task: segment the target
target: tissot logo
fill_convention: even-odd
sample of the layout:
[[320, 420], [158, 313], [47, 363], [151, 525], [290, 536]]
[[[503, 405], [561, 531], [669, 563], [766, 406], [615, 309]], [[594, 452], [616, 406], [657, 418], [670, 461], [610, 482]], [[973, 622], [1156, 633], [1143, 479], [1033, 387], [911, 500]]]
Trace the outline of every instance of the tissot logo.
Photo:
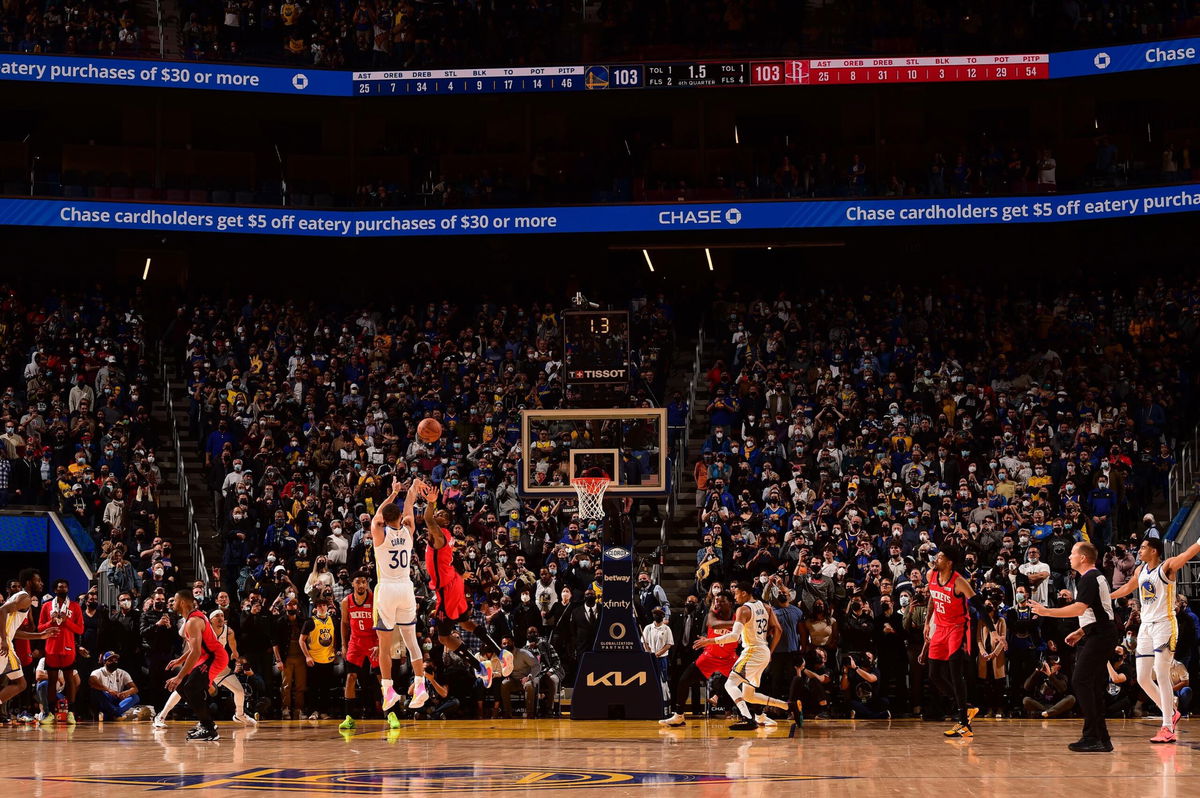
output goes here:
[[609, 370], [575, 370], [572, 373], [574, 379], [591, 379], [612, 378], [623, 379], [626, 375], [626, 369], [611, 369]]
[[621, 672], [610, 672], [600, 675], [589, 673], [586, 680], [587, 686], [623, 687], [632, 684], [643, 685], [647, 684], [647, 674], [645, 670], [631, 675], [626, 675]]
[[604, 555], [606, 559], [615, 560], [622, 560], [627, 559], [631, 556], [629, 550], [619, 547], [611, 547], [606, 551]]

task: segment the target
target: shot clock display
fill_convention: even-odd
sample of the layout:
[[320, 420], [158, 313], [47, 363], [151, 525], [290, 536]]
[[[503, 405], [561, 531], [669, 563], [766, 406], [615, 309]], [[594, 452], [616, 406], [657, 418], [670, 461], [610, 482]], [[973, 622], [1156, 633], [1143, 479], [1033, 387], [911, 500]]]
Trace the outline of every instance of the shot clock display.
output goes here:
[[576, 384], [623, 384], [629, 381], [630, 327], [628, 311], [583, 310], [563, 312], [564, 338], [564, 369], [566, 382]]

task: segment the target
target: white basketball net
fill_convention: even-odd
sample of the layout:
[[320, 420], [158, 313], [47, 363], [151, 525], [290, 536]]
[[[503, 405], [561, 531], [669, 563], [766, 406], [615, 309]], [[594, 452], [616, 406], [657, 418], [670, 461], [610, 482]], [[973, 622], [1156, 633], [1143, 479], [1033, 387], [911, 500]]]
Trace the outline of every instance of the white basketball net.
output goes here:
[[611, 481], [608, 477], [582, 477], [572, 479], [571, 484], [575, 488], [578, 498], [578, 511], [581, 518], [591, 520], [601, 520], [605, 516], [602, 504], [604, 494]]

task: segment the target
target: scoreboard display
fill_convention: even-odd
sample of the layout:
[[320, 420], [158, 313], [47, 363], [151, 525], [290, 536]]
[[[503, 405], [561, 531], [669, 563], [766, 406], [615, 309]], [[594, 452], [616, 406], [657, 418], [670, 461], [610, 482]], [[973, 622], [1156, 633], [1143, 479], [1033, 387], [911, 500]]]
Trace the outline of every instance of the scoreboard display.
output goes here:
[[694, 87], [739, 86], [751, 85], [751, 77], [750, 64], [745, 62], [701, 62], [691, 63], [654, 64], [645, 66], [646, 86], [650, 88], [669, 87]]
[[606, 66], [562, 66], [444, 69], [354, 73], [354, 95], [359, 96], [436, 95], [586, 91], [641, 89], [847, 85], [1042, 80], [1049, 79], [1049, 54], [1043, 54], [914, 57], [875, 57], [851, 59], [778, 59], [774, 60], [681, 62]]
[[795, 82], [804, 85], [837, 85], [871, 83], [961, 82], [1021, 80], [1046, 80], [1049, 76], [1049, 56], [1043, 55], [1012, 55], [872, 58], [848, 59], [818, 59], [788, 62], [785, 83]]
[[579, 385], [627, 384], [630, 378], [630, 315], [628, 311], [585, 310], [581, 311], [567, 311], [563, 312], [564, 352], [563, 369], [567, 383]]

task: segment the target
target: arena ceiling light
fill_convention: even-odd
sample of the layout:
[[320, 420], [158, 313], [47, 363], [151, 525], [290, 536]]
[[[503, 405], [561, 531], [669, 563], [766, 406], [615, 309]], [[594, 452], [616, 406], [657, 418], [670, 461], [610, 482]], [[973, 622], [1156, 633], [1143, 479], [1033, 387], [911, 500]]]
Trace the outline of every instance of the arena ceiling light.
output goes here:
[[655, 270], [652, 260], [647, 249], [643, 248], [642, 252], [650, 271], [652, 274]]
[[710, 248], [705, 247], [704, 251], [709, 271], [714, 271], [714, 268]]

